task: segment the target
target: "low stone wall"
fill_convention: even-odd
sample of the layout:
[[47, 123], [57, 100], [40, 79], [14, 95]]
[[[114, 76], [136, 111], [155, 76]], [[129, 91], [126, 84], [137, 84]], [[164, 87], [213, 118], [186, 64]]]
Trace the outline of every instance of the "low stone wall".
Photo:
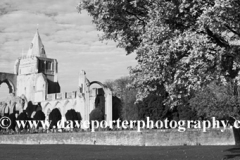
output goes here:
[[55, 133], [29, 134], [7, 135], [0, 135], [0, 144], [82, 144], [109, 145], [116, 145], [139, 146], [164, 146], [187, 145], [235, 145], [235, 141], [233, 131], [229, 129], [222, 132], [219, 130], [209, 130], [204, 133], [200, 130], [190, 130], [181, 133], [176, 130], [148, 130], [140, 132], [132, 131], [107, 131], [89, 132], [67, 133]]

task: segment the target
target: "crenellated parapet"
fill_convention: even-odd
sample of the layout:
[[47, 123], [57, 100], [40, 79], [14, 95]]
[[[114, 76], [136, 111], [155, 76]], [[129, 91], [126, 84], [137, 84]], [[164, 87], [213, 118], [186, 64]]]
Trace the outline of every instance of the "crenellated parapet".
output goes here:
[[69, 99], [73, 99], [77, 98], [77, 91], [72, 91], [74, 92], [70, 92], [58, 93], [47, 94], [46, 97], [46, 101], [58, 100]]

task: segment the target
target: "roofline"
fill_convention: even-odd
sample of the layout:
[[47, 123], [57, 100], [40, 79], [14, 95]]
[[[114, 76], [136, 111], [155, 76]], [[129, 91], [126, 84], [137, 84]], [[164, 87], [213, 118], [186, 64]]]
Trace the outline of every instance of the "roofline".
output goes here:
[[40, 57], [33, 55], [29, 56], [25, 55], [18, 58], [19, 59], [22, 60], [20, 59], [34, 58], [45, 60], [56, 60], [58, 59], [50, 58]]

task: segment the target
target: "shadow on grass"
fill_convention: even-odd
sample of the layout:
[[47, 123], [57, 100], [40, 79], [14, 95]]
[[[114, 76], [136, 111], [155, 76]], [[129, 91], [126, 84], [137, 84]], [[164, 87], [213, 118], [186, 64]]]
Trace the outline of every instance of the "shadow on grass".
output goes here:
[[230, 152], [230, 154], [226, 154], [223, 159], [240, 159], [240, 128], [235, 128], [233, 127], [234, 138], [235, 140], [236, 147], [231, 148], [224, 151], [225, 152]]
[[240, 159], [240, 146], [236, 146], [238, 147], [231, 148], [224, 151], [225, 152], [230, 152], [230, 154], [226, 154], [224, 157], [225, 160], [229, 159], [233, 159], [237, 158]]

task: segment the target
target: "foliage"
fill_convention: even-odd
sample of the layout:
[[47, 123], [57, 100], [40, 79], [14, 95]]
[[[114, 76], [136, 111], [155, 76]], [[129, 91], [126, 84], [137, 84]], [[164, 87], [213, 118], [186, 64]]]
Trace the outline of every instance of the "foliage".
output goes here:
[[56, 109], [53, 109], [49, 115], [49, 121], [51, 121], [51, 123], [49, 127], [51, 130], [53, 127], [53, 126], [57, 127], [58, 120], [59, 122], [62, 118], [62, 116], [58, 108], [54, 108]]
[[67, 121], [68, 120], [72, 120], [73, 121], [78, 120], [82, 120], [81, 117], [82, 116], [78, 116], [81, 114], [78, 115], [79, 112], [77, 112], [73, 109], [71, 109], [67, 111], [65, 115]]
[[[131, 78], [126, 76], [127, 77], [122, 77], [113, 81], [111, 81], [109, 80], [104, 83], [106, 86], [112, 90], [114, 96], [116, 97], [113, 105], [115, 111], [117, 110], [119, 111], [120, 117], [121, 119], [128, 120], [134, 120], [138, 119], [138, 111], [136, 105], [134, 104], [136, 100], [136, 90], [132, 89], [129, 89], [128, 86], [132, 81], [132, 79]], [[121, 106], [120, 104], [118, 105], [117, 103], [117, 99], [118, 97], [121, 102]], [[116, 108], [118, 107], [118, 109]], [[115, 112], [114, 114], [116, 114]]]
[[[102, 113], [105, 113], [105, 98], [103, 94], [98, 94], [95, 100], [95, 107], [101, 110]], [[104, 117], [103, 118], [104, 120]]]
[[14, 113], [12, 113], [7, 116], [11, 121], [11, 124], [8, 129], [11, 130], [15, 131], [16, 123], [16, 117]]
[[138, 88], [138, 94], [137, 99], [141, 100], [151, 94], [164, 96], [166, 90], [169, 95], [165, 99], [164, 104], [171, 107], [183, 104], [192, 97], [192, 92], [200, 89], [206, 86], [214, 80], [225, 86], [230, 80], [239, 83], [240, 79], [239, 72], [240, 68], [239, 63], [240, 57], [239, 48], [236, 44], [240, 37], [240, 26], [239, 22], [240, 18], [240, 0], [136, 0], [83, 0], [78, 7], [79, 11], [86, 9], [93, 18], [93, 22], [97, 25], [97, 29], [104, 32], [102, 39], [111, 39], [117, 42], [119, 47], [125, 48], [128, 54], [134, 52], [137, 54], [136, 58], [138, 65], [130, 71], [133, 80], [132, 87]]
[[33, 120], [45, 120], [46, 117], [43, 111], [41, 110], [36, 111], [36, 114], [33, 116]]
[[39, 105], [41, 104], [34, 105], [32, 102], [33, 101], [29, 101], [27, 105], [26, 109], [25, 109], [28, 116], [31, 117], [32, 113], [38, 110], [36, 109], [40, 107]]
[[122, 104], [121, 98], [120, 100], [118, 97], [114, 96], [112, 98], [112, 120], [116, 120], [121, 118]]
[[[26, 111], [21, 112], [18, 116], [17, 119], [17, 120], [21, 121], [20, 120], [26, 121], [30, 119], [29, 118]], [[24, 129], [22, 126], [18, 129], [21, 130], [29, 128], [29, 124], [27, 123]]]
[[75, 109], [71, 109], [67, 111], [65, 115], [66, 119], [66, 120], [70, 120], [73, 121], [73, 125], [76, 129], [77, 124], [76, 121], [78, 121], [82, 120], [80, 113], [75, 111]]
[[105, 119], [102, 117], [104, 117], [103, 113], [99, 108], [95, 108], [95, 109], [91, 111], [90, 116], [90, 121], [91, 121], [95, 120], [99, 122]]
[[221, 119], [229, 117], [235, 118], [240, 118], [239, 112], [240, 113], [239, 107], [240, 99], [239, 89], [240, 89], [237, 85], [232, 83], [228, 83], [226, 86], [221, 84], [211, 83], [210, 85], [201, 90], [196, 93], [195, 97], [190, 100], [190, 104], [197, 112], [199, 116], [204, 116], [208, 118], [213, 117], [217, 117], [215, 118]]
[[152, 120], [156, 121], [159, 120], [163, 120], [167, 118], [169, 120], [177, 120], [175, 121], [182, 120], [194, 120], [199, 119], [199, 115], [198, 117], [197, 113], [194, 108], [193, 108], [188, 104], [181, 105], [170, 108], [163, 103], [165, 97], [158, 96], [154, 94], [151, 94], [149, 95], [141, 101], [139, 101], [136, 105], [138, 109], [138, 113], [139, 119], [146, 120], [146, 117], [148, 117]]
[[151, 94], [147, 96], [149, 97], [144, 98], [142, 101], [140, 101], [136, 104], [138, 109], [139, 118], [145, 120], [147, 116], [148, 117], [152, 120], [156, 121], [158, 120], [162, 120], [164, 119], [166, 114], [168, 110], [168, 109], [163, 103], [163, 97], [157, 96], [153, 94]]
[[[128, 84], [132, 83], [131, 82], [131, 78], [129, 77], [123, 77], [111, 82], [110, 80], [106, 82], [105, 81], [105, 85], [110, 88], [115, 96], [113, 96], [113, 114], [114, 120], [115, 120], [118, 114], [118, 110], [121, 109], [121, 118], [125, 120], [135, 120], [140, 119], [145, 120], [147, 116], [148, 118], [149, 116], [151, 120], [162, 120], [166, 118], [170, 120], [191, 120], [196, 119], [198, 118], [195, 111], [193, 111], [191, 107], [189, 105], [185, 105], [177, 106], [171, 109], [167, 106], [163, 104], [164, 102], [165, 97], [167, 97], [167, 93], [165, 92], [164, 96], [158, 96], [154, 94], [151, 94], [136, 103], [135, 104], [136, 99], [135, 97], [137, 93], [135, 90], [131, 89], [128, 88]], [[119, 97], [120, 99], [116, 98]]]
[[137, 94], [136, 90], [132, 89], [129, 90], [128, 89], [126, 93], [125, 91], [125, 97], [126, 97], [123, 102], [125, 103], [123, 103], [122, 112], [122, 118], [126, 120], [138, 120], [139, 118], [139, 114], [138, 109], [135, 103], [136, 99], [136, 92]]
[[86, 9], [93, 18], [93, 21], [96, 25], [98, 30], [100, 30], [104, 32], [102, 39], [111, 39], [118, 42], [118, 46], [124, 48], [127, 52], [129, 54], [138, 48], [140, 44], [139, 39], [143, 29], [146, 24], [148, 12], [146, 6], [151, 5], [151, 1], [139, 0], [138, 7], [135, 7], [134, 1], [130, 0], [108, 0], [110, 1], [104, 0], [82, 0], [77, 7], [80, 13], [82, 9]]

